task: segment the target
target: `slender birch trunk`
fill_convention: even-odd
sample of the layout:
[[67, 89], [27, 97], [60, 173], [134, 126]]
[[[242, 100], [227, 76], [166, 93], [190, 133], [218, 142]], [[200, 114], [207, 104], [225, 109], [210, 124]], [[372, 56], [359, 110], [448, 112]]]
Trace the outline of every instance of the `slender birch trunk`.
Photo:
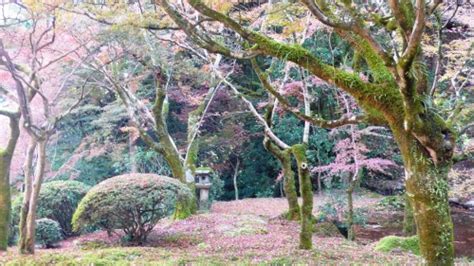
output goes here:
[[235, 196], [235, 200], [239, 200], [239, 192], [238, 188], [237, 179], [239, 171], [240, 161], [238, 158], [234, 169], [234, 171], [233, 180]]
[[[20, 222], [20, 252], [23, 254], [34, 254], [35, 250], [35, 236], [36, 214], [38, 199], [44, 176], [46, 161], [46, 147], [48, 139], [37, 140], [31, 141], [27, 156], [27, 163], [25, 166], [25, 172], [26, 186], [22, 208]], [[37, 161], [33, 173], [33, 158], [35, 149], [37, 153]]]

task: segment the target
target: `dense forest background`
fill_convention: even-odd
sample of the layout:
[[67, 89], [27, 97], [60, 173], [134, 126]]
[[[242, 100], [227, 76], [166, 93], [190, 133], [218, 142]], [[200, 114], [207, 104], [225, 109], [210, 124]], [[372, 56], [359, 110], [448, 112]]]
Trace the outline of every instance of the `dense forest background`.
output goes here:
[[[34, 253], [34, 234], [28, 231], [35, 226], [36, 205], [42, 183], [51, 192], [56, 181], [78, 181], [81, 194], [63, 225], [63, 237], [75, 237], [70, 219], [79, 201], [89, 189], [122, 174], [147, 173], [172, 177], [187, 185], [195, 197], [197, 172], [211, 170], [210, 200], [218, 205], [210, 212], [216, 215], [237, 200], [263, 198], [241, 208], [255, 211], [264, 199], [287, 198], [290, 209], [281, 217], [301, 222], [300, 248], [312, 250], [313, 224], [329, 219], [348, 240], [355, 240], [353, 225], [364, 226], [370, 219], [370, 212], [359, 199], [402, 215], [401, 226], [406, 237], [416, 234], [413, 212], [417, 216], [422, 255], [431, 262], [452, 262], [454, 254], [450, 208], [466, 210], [456, 222], [465, 225], [474, 208], [474, 79], [472, 4], [468, 1], [404, 1], [410, 11], [396, 8], [397, 1], [331, 1], [332, 8], [325, 7], [326, 1], [139, 1], [43, 1], [1, 2], [0, 35], [0, 137], [3, 181], [0, 211], [8, 210], [9, 245], [19, 243], [21, 253]], [[313, 193], [325, 202], [313, 208]], [[85, 233], [97, 232], [99, 227], [91, 226]], [[430, 214], [442, 220], [438, 223], [430, 221]], [[370, 200], [377, 195], [384, 199], [377, 203]], [[431, 240], [429, 230], [438, 232]], [[298, 209], [291, 209], [291, 197]], [[353, 206], [353, 192], [358, 202]], [[179, 203], [171, 206], [181, 211]], [[423, 27], [417, 29], [423, 17]], [[297, 196], [302, 200], [301, 210]], [[294, 182], [293, 190], [288, 181]]]

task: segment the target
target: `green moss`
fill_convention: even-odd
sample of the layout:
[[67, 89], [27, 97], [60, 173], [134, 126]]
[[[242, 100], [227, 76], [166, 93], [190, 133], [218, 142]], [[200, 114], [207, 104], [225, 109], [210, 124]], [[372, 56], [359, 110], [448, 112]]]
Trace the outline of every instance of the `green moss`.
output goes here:
[[177, 220], [180, 220], [185, 219], [192, 215], [192, 214], [196, 213], [197, 209], [197, 204], [196, 197], [191, 197], [193, 198], [184, 198], [177, 201], [174, 214], [173, 213], [173, 218]]
[[202, 167], [197, 167], [196, 170], [196, 172], [205, 173], [212, 173], [213, 171], [214, 170], [210, 167], [204, 167], [200, 166]]
[[316, 235], [326, 237], [340, 237], [342, 236], [339, 230], [336, 225], [330, 222], [322, 222], [314, 224], [314, 227], [313, 231]]
[[[373, 50], [368, 43], [361, 41], [358, 50], [364, 54], [364, 58], [370, 66], [373, 75], [378, 83], [370, 84], [360, 78], [359, 73], [352, 73], [323, 63], [320, 59], [316, 57], [309, 51], [300, 45], [294, 44], [287, 44], [276, 41], [268, 37], [252, 31], [249, 38], [257, 44], [256, 49], [262, 50], [267, 54], [277, 57], [281, 59], [291, 61], [305, 68], [313, 74], [326, 81], [331, 84], [334, 84], [352, 95], [358, 102], [362, 106], [378, 110], [383, 113], [390, 113], [393, 115], [400, 115], [399, 110], [403, 107], [402, 100], [399, 90], [390, 72], [385, 65], [383, 60]], [[394, 112], [387, 112], [389, 110]]]
[[403, 251], [407, 251], [412, 253], [416, 255], [420, 255], [419, 241], [418, 236], [406, 237], [392, 236], [388, 236], [383, 238], [376, 244], [375, 249], [377, 251], [386, 252], [390, 252], [396, 249], [402, 249]]
[[454, 253], [453, 242], [453, 226], [449, 211], [448, 194], [447, 173], [450, 167], [445, 165], [436, 166], [423, 145], [413, 138], [407, 138], [397, 132], [395, 134], [399, 140], [408, 175], [406, 183], [407, 193], [410, 197], [417, 226], [417, 231], [420, 241], [420, 250], [429, 265], [449, 265], [453, 264]]
[[312, 249], [312, 232], [313, 228], [312, 224], [313, 196], [311, 179], [309, 173], [309, 168], [306, 156], [306, 145], [302, 144], [297, 144], [292, 146], [292, 151], [295, 158], [297, 162], [299, 179], [301, 188], [300, 188], [302, 197], [301, 218], [300, 247], [302, 249]]
[[268, 234], [267, 221], [257, 216], [249, 215], [243, 215], [245, 216], [236, 217], [236, 222], [229, 226], [220, 228], [224, 235], [234, 237], [242, 236], [247, 235], [261, 235]]
[[410, 201], [409, 197], [405, 192], [405, 204], [404, 213], [403, 228], [403, 232], [408, 236], [416, 234], [416, 226], [414, 218], [413, 210], [412, 205]]
[[93, 250], [104, 249], [110, 246], [108, 243], [102, 240], [92, 240], [90, 241], [79, 241], [75, 244], [82, 250]]
[[350, 42], [354, 45], [353, 46], [359, 53], [364, 59], [367, 63], [374, 78], [376, 82], [388, 82], [394, 84], [395, 80], [394, 80], [392, 75], [388, 69], [385, 65], [385, 63], [382, 58], [378, 55], [366, 40], [359, 37], [355, 35], [351, 35], [349, 38], [354, 39]]
[[298, 198], [296, 190], [295, 179], [295, 175], [293, 169], [292, 170], [291, 154], [289, 150], [286, 150], [282, 152], [283, 157], [279, 158], [283, 169], [284, 175], [284, 187], [285, 193], [289, 206], [288, 212], [286, 214], [286, 218], [289, 220], [299, 220], [301, 216], [301, 209], [298, 203]]
[[97, 250], [83, 254], [79, 257], [73, 255], [59, 254], [47, 254], [34, 259], [26, 257], [8, 262], [6, 265], [92, 265], [99, 266], [132, 265], [137, 262], [138, 262], [141, 257], [141, 253], [136, 250], [128, 251], [130, 250], [116, 249], [108, 249], [104, 250]]
[[280, 266], [289, 265], [294, 265], [296, 263], [295, 258], [285, 257], [279, 257], [281, 258], [272, 259], [272, 260], [267, 262], [269, 266], [270, 265]]
[[0, 151], [0, 250], [7, 250], [9, 236], [11, 209], [11, 200], [10, 191], [9, 176], [9, 172], [11, 157], [4, 151]]

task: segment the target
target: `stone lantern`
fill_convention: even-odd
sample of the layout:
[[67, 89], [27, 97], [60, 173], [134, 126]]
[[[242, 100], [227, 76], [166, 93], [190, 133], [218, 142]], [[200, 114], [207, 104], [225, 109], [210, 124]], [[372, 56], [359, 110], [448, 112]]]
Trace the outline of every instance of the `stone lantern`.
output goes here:
[[195, 170], [196, 183], [196, 187], [199, 191], [199, 209], [202, 210], [208, 210], [210, 206], [209, 197], [209, 193], [211, 185], [212, 185], [210, 175], [212, 173], [212, 169], [208, 167], [200, 167]]

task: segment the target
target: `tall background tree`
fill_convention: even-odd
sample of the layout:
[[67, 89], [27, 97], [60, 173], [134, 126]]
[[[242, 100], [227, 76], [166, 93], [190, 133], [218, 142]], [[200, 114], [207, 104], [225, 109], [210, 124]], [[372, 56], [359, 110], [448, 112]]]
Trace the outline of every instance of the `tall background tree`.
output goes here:
[[[83, 95], [84, 85], [77, 101], [62, 112], [58, 107], [58, 100], [70, 87], [70, 81], [74, 76], [77, 66], [71, 65], [70, 57], [87, 54], [85, 50], [81, 50], [85, 45], [74, 42], [73, 34], [68, 34], [71, 30], [67, 24], [57, 25], [57, 6], [52, 7], [39, 4], [24, 5], [17, 3], [12, 3], [25, 22], [16, 26], [17, 32], [13, 36], [11, 31], [2, 32], [0, 47], [1, 64], [10, 75], [13, 82], [20, 112], [23, 120], [22, 125], [29, 138], [29, 143], [24, 165], [25, 189], [20, 221], [20, 252], [31, 254], [35, 251], [35, 230], [37, 201], [45, 173], [47, 156], [46, 155], [47, 145], [50, 138], [55, 132], [59, 120], [77, 106]], [[7, 44], [4, 44], [4, 37], [10, 37]], [[15, 46], [16, 42], [21, 42], [24, 46]], [[15, 59], [10, 55], [15, 52]], [[88, 59], [85, 55], [82, 60]]]

